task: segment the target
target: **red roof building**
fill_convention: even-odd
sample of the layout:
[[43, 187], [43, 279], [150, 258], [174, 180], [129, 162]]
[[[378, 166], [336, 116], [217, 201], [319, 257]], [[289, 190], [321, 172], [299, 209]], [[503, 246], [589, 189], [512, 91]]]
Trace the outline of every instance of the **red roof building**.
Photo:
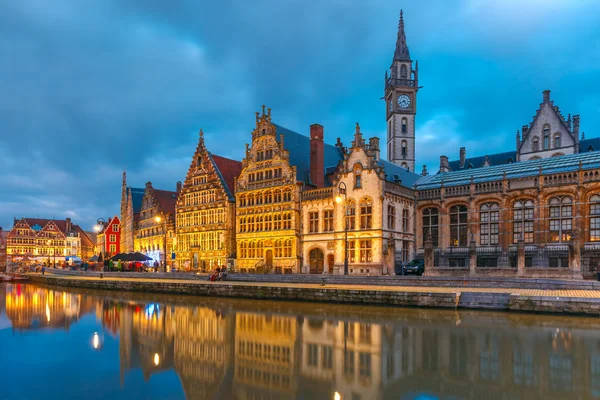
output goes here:
[[105, 259], [113, 256], [121, 252], [120, 247], [120, 237], [121, 233], [120, 226], [120, 220], [118, 216], [113, 217], [108, 219], [108, 221], [105, 225], [101, 233], [102, 237], [101, 243], [99, 242], [100, 246], [100, 250], [103, 254]]

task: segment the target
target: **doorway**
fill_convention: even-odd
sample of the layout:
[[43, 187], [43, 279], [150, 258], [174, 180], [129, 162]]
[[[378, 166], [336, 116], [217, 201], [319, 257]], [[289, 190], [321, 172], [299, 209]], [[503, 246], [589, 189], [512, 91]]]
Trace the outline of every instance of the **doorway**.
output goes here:
[[309, 254], [310, 264], [310, 274], [319, 274], [323, 273], [324, 269], [324, 255], [322, 249], [316, 248], [311, 250]]
[[265, 255], [265, 266], [271, 268], [273, 264], [273, 254], [272, 250], [266, 250]]

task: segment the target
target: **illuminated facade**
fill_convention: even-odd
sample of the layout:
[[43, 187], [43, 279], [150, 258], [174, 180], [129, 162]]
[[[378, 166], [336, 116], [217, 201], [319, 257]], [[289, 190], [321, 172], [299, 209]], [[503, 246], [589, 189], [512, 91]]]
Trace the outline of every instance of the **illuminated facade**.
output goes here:
[[266, 114], [263, 106], [262, 116], [256, 112], [256, 127], [252, 133], [252, 146], [246, 145], [246, 153], [242, 163], [242, 170], [236, 182], [236, 211], [237, 265], [241, 271], [250, 271], [265, 270], [280, 273], [297, 273], [300, 269], [300, 182], [297, 177], [297, 166], [292, 164], [284, 139], [288, 132], [299, 135], [272, 124], [270, 108]]
[[[403, 261], [408, 262], [414, 253], [414, 219], [415, 195], [411, 187], [419, 177], [403, 168], [380, 159], [379, 139], [373, 136], [366, 145], [357, 123], [354, 139], [348, 150], [339, 144], [343, 157], [335, 168], [329, 168], [332, 186], [302, 191], [302, 211], [303, 225], [302, 247], [303, 273], [326, 273], [342, 274], [344, 266], [345, 230], [348, 226], [348, 261], [350, 274], [393, 274], [396, 255]], [[311, 145], [315, 139], [315, 135], [311, 134]]]
[[104, 259], [109, 258], [119, 253], [120, 253], [121, 236], [121, 232], [120, 228], [121, 224], [118, 215], [108, 219], [108, 222], [104, 226], [102, 231], [97, 234], [99, 251], [104, 255]]
[[202, 130], [200, 132], [200, 138], [176, 206], [177, 236], [177, 243], [176, 254], [179, 268], [186, 270], [192, 270], [211, 271], [218, 267], [227, 265], [231, 267], [236, 252], [235, 239], [235, 207], [234, 182], [241, 170], [242, 163], [212, 154], [205, 148]]
[[126, 176], [126, 172], [123, 172], [122, 183], [122, 188], [120, 210], [121, 211], [120, 218], [120, 230], [121, 234], [119, 239], [120, 243], [120, 252], [124, 252], [126, 253], [134, 251], [135, 232], [138, 226], [142, 203], [145, 193], [145, 188], [135, 188], [127, 185]]
[[151, 182], [147, 182], [144, 196], [141, 202], [138, 224], [135, 232], [134, 251], [142, 252], [156, 261], [164, 262], [166, 255], [168, 264], [172, 264], [171, 257], [173, 250], [175, 227], [175, 206], [180, 188], [180, 183], [178, 183], [176, 192], [154, 189]]
[[93, 255], [93, 244], [85, 232], [77, 225], [72, 224], [71, 219], [59, 220], [53, 220], [33, 218], [23, 218], [14, 221], [14, 225], [7, 237], [7, 256], [12, 261], [22, 261], [51, 262], [62, 263], [69, 257], [79, 257], [86, 260]]

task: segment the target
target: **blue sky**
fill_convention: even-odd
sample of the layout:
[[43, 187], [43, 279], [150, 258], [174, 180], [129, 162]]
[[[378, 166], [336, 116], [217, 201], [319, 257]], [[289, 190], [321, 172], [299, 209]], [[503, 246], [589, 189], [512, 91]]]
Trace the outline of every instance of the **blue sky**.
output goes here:
[[600, 28], [595, 21], [600, 12], [600, 2], [592, 0], [487, 0], [356, 1], [352, 0], [222, 1], [105, 0], [101, 1], [55, 0], [0, 1], [0, 209], [0, 225], [9, 230], [14, 216], [70, 218], [89, 230], [96, 219], [119, 213], [121, 173], [126, 168], [130, 184], [141, 187], [149, 180], [158, 188], [174, 190], [177, 180], [183, 180], [197, 142], [197, 131], [202, 128], [211, 152], [240, 160], [254, 125], [254, 114], [263, 103], [272, 109], [275, 122], [306, 135], [311, 123], [324, 124], [326, 141], [334, 143], [337, 136], [349, 144], [357, 120], [366, 136], [384, 136], [386, 130], [382, 78], [392, 59], [400, 7], [404, 9], [410, 55], [419, 62], [420, 91], [418, 96], [417, 135], [417, 170], [424, 164], [435, 172], [441, 153], [455, 160], [462, 145], [470, 156], [514, 149], [516, 130], [530, 122], [547, 88], [563, 113], [580, 114], [582, 129], [588, 138], [598, 136], [596, 129], [600, 121]]

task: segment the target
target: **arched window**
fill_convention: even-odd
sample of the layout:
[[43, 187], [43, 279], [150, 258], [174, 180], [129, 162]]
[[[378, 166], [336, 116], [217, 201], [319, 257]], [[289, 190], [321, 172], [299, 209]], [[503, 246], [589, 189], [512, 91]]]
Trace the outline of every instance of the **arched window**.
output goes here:
[[259, 241], [257, 242], [256, 253], [256, 257], [258, 258], [262, 258], [263, 256], [263, 252], [264, 246], [263, 241]]
[[513, 243], [517, 243], [520, 237], [522, 237], [525, 243], [533, 243], [534, 221], [534, 203], [530, 200], [518, 200], [513, 205]]
[[245, 241], [240, 243], [240, 258], [247, 258], [248, 254], [247, 253], [247, 241], [246, 243]]
[[253, 206], [255, 204], [254, 200], [254, 196], [251, 192], [251, 194], [248, 194], [247, 199], [247, 205], [249, 206]]
[[258, 205], [262, 205], [263, 203], [263, 194], [261, 193], [256, 193], [255, 196], [255, 204]]
[[400, 78], [403, 79], [407, 79], [408, 74], [406, 65], [404, 64], [402, 64], [400, 70]]
[[356, 188], [362, 188], [362, 183], [361, 176], [362, 168], [360, 164], [356, 164], [354, 168], [354, 173], [355, 177], [354, 186]]
[[388, 207], [388, 212], [387, 219], [388, 229], [395, 230], [396, 210], [395, 206], [393, 204], [389, 204]]
[[259, 232], [263, 230], [263, 220], [262, 216], [257, 216], [256, 218], [255, 231]]
[[285, 189], [283, 192], [283, 200], [284, 202], [288, 202], [291, 201], [291, 190], [289, 189]]
[[256, 242], [250, 242], [248, 248], [248, 258], [255, 258], [256, 256]]
[[405, 140], [404, 139], [401, 143], [401, 154], [403, 158], [406, 158], [407, 156], [407, 141]]
[[572, 199], [567, 196], [562, 197], [554, 197], [549, 200], [550, 223], [550, 240], [556, 242], [568, 241], [570, 237], [572, 228]]
[[590, 241], [600, 241], [600, 195], [593, 195], [590, 199], [590, 206], [589, 210], [590, 220], [590, 225], [589, 229], [590, 233]]
[[254, 218], [255, 217], [249, 217], [248, 220], [248, 232], [253, 232], [255, 231]]
[[547, 125], [545, 125], [543, 131], [543, 148], [544, 150], [548, 150], [550, 147], [550, 127]]
[[276, 241], [275, 239], [274, 250], [274, 257], [279, 258], [281, 258], [283, 255], [283, 243], [281, 239], [277, 239]]
[[271, 204], [273, 202], [273, 198], [272, 193], [271, 191], [266, 191], [264, 195], [264, 203], [267, 204]]
[[264, 230], [267, 231], [271, 231], [272, 229], [272, 215], [266, 215], [264, 219], [265, 223], [264, 224]]
[[362, 199], [360, 205], [360, 229], [372, 229], [372, 203], [370, 199]]
[[351, 200], [349, 200], [347, 204], [346, 224], [348, 230], [352, 230], [356, 229], [356, 208], [355, 203]]
[[532, 146], [532, 152], [535, 152], [539, 151], [539, 139], [538, 137], [534, 137], [533, 139]]
[[486, 203], [480, 206], [480, 245], [498, 245], [499, 219], [499, 207], [497, 203]]
[[553, 144], [554, 148], [560, 148], [561, 146], [561, 138], [559, 133], [556, 133], [554, 137], [554, 142]]
[[281, 202], [282, 200], [282, 195], [281, 190], [275, 190], [274, 193], [274, 202], [277, 203]]
[[430, 233], [434, 248], [435, 247], [439, 246], [438, 240], [439, 224], [439, 210], [436, 208], [427, 208], [423, 210], [423, 222], [422, 226], [423, 232], [423, 240], [424, 242], [427, 238]]
[[457, 205], [451, 207], [450, 212], [450, 244], [453, 246], [467, 246], [468, 217], [468, 208], [464, 205]]
[[246, 232], [246, 219], [247, 218], [244, 217], [240, 218], [240, 232]]
[[292, 257], [292, 241], [291, 239], [287, 239], [284, 244], [283, 255], [285, 257]]
[[407, 120], [406, 118], [402, 118], [401, 123], [401, 131], [403, 134], [407, 133]]
[[402, 216], [402, 231], [405, 232], [409, 232], [410, 228], [409, 210], [407, 209], [403, 209]]

